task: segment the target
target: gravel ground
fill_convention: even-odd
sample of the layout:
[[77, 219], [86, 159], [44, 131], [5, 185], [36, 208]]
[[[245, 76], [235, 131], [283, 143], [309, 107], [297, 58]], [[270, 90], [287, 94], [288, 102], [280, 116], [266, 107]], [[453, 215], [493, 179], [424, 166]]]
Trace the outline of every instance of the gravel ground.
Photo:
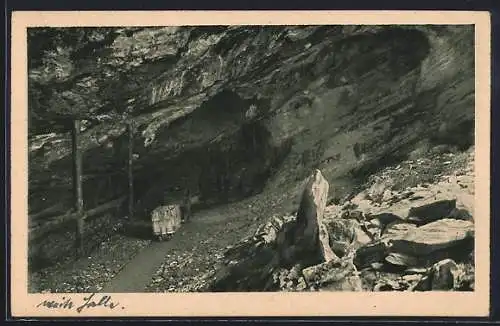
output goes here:
[[55, 265], [37, 272], [30, 274], [29, 292], [56, 293], [85, 292], [89, 292], [93, 290], [99, 290], [107, 282], [114, 277], [129, 260], [140, 250], [149, 244], [149, 240], [136, 239], [123, 236], [119, 234], [114, 234], [108, 239], [100, 243], [99, 247], [91, 253], [88, 257], [84, 257], [76, 261], [69, 261]]

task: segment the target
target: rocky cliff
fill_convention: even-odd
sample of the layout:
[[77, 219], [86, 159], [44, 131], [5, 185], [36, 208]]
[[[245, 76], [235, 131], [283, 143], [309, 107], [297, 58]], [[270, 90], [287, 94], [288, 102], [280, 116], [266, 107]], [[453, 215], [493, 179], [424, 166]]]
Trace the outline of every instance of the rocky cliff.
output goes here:
[[466, 149], [474, 141], [474, 30], [472, 26], [265, 26], [66, 29], [34, 29], [29, 31], [29, 196], [30, 215], [41, 218], [66, 212], [72, 205], [71, 178], [71, 146], [68, 126], [73, 116], [84, 120], [82, 139], [85, 206], [90, 208], [126, 194], [126, 121], [133, 121], [137, 128], [134, 146], [136, 160], [134, 166], [138, 210], [143, 218], [168, 194], [173, 197], [177, 190], [187, 187], [199, 195], [203, 203], [224, 203], [264, 191], [285, 192], [304, 180], [314, 168], [320, 168], [328, 182], [335, 183], [336, 193], [329, 193], [329, 200], [338, 199], [347, 194], [357, 179], [365, 177], [376, 169], [433, 145], [445, 143]]

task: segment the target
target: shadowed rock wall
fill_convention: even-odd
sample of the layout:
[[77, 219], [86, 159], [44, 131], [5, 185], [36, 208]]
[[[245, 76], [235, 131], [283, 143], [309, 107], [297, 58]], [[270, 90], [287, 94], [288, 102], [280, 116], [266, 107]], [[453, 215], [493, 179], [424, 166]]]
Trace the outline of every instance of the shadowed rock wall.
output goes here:
[[329, 181], [361, 177], [425, 144], [447, 143], [465, 148], [474, 141], [474, 31], [472, 26], [322, 26], [216, 27], [104, 29], [102, 38], [69, 54], [63, 46], [56, 55], [59, 70], [47, 63], [43, 45], [31, 40], [31, 49], [37, 49], [41, 55], [30, 57], [30, 113], [29, 206], [30, 214], [48, 210], [47, 215], [61, 213], [71, 208], [71, 147], [69, 134], [64, 132], [67, 110], [76, 107], [88, 122], [82, 139], [85, 205], [90, 208], [126, 193], [126, 126], [118, 119], [98, 121], [111, 112], [129, 111], [138, 128], [134, 146], [137, 157], [134, 168], [138, 207], [144, 216], [167, 196], [174, 202], [176, 190], [189, 186], [208, 204], [221, 203], [242, 198], [257, 192], [285, 189], [307, 177], [313, 168], [320, 168]]

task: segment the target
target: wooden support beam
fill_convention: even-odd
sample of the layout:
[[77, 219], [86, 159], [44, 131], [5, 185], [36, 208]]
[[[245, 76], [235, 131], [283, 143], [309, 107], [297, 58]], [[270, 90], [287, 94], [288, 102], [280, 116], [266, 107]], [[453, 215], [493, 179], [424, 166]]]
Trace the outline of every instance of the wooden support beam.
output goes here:
[[133, 171], [133, 151], [134, 129], [133, 122], [129, 121], [127, 124], [128, 136], [128, 165], [127, 163], [128, 169], [128, 208], [128, 215], [129, 219], [134, 219], [134, 194]]
[[73, 185], [75, 204], [75, 210], [77, 215], [76, 228], [75, 247], [76, 257], [80, 257], [83, 252], [84, 217], [83, 206], [82, 170], [82, 153], [80, 147], [80, 131], [81, 123], [79, 119], [74, 119], [72, 129], [72, 144], [73, 166]]

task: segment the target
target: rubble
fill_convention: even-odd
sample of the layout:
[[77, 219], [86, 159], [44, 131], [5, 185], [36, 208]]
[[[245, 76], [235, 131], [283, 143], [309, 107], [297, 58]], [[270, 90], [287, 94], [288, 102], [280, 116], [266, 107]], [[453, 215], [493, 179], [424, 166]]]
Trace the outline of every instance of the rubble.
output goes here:
[[[260, 227], [260, 232], [267, 229], [271, 239], [283, 239], [276, 242], [278, 251], [290, 253], [292, 247], [295, 254], [287, 254], [287, 263], [269, 272], [274, 281], [268, 282], [267, 291], [471, 291], [474, 287], [473, 247], [474, 237], [474, 223], [472, 213], [466, 209], [468, 197], [457, 190], [465, 187], [456, 187], [449, 179], [407, 189], [400, 192], [376, 188], [383, 184], [390, 184], [385, 177], [369, 190], [380, 195], [374, 200], [365, 198], [362, 192], [349, 201], [337, 205], [333, 203], [322, 212], [324, 195], [328, 190], [328, 183], [320, 177], [322, 172], [316, 171], [310, 179], [303, 196], [297, 219], [298, 223], [288, 216], [289, 222], [272, 222], [282, 228]], [[313, 252], [319, 247], [321, 255], [317, 260], [307, 260], [297, 253]], [[322, 184], [322, 191], [315, 190], [320, 197], [313, 196], [312, 184]], [[331, 259], [324, 251], [325, 246], [335, 254]], [[429, 161], [419, 159], [415, 164]], [[400, 166], [397, 173], [404, 173]], [[453, 187], [451, 192], [446, 190]]]

